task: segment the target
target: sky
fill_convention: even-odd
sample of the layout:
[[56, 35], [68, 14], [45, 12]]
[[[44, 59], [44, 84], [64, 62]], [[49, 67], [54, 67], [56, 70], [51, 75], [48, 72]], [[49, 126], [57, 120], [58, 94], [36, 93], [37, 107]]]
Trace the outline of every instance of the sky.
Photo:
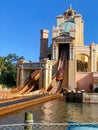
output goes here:
[[28, 61], [36, 62], [39, 61], [40, 47], [40, 31], [41, 29], [45, 29], [49, 30], [49, 46], [52, 42], [52, 39], [51, 41], [52, 35], [52, 28], [55, 24], [56, 27], [56, 16], [57, 16], [64, 13], [70, 6], [71, 3], [72, 7], [72, 8], [82, 15], [84, 22], [84, 37], [85, 45], [88, 45], [93, 42], [98, 43], [98, 0], [0, 0], [0, 56], [6, 56], [11, 53], [11, 54], [15, 54], [14, 53], [18, 56], [24, 56], [24, 58]]

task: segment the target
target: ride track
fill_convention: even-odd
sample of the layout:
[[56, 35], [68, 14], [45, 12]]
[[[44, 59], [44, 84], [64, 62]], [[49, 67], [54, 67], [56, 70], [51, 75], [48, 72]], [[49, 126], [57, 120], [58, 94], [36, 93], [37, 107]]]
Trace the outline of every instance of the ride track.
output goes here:
[[[61, 89], [62, 83], [64, 76], [64, 71], [67, 59], [67, 53], [68, 55], [67, 49], [62, 49], [58, 63], [58, 66], [56, 70], [55, 69], [55, 74], [53, 76], [51, 86], [52, 84], [52, 90], [51, 88], [48, 92], [51, 94], [54, 94], [59, 93]], [[5, 99], [10, 99], [19, 97], [21, 95], [27, 94], [34, 91], [36, 89], [35, 86], [38, 82], [40, 75], [40, 70], [36, 70], [32, 73], [31, 78], [32, 79], [30, 79], [26, 82], [25, 86], [18, 88], [20, 87], [18, 87], [14, 89], [12, 89], [8, 92], [6, 92], [4, 93]], [[43, 89], [42, 91], [44, 91]]]
[[[29, 106], [39, 103], [54, 99], [58, 98], [60, 97], [60, 93], [58, 92], [60, 92], [63, 79], [64, 75], [64, 71], [67, 59], [67, 54], [66, 50], [62, 50], [60, 56], [57, 69], [55, 72], [55, 74], [53, 78], [52, 82], [55, 80], [56, 85], [54, 85], [54, 83], [53, 82], [53, 87], [52, 90], [48, 91], [51, 93], [50, 91], [52, 91], [52, 94], [49, 95], [47, 92], [48, 95], [36, 95], [36, 94], [30, 97], [30, 92], [34, 90], [34, 87], [40, 76], [40, 72], [39, 70], [35, 70], [32, 75], [30, 80], [28, 80], [25, 86], [19, 89], [11, 90], [10, 93], [12, 93], [13, 100], [11, 101], [6, 102], [0, 106], [4, 106], [0, 108], [1, 110], [0, 116], [1, 115], [3, 115], [17, 110], [22, 109]], [[24, 95], [25, 93], [29, 93], [29, 97], [23, 97], [23, 100], [21, 97], [18, 101], [19, 95]], [[62, 74], [61, 72], [59, 76], [58, 74], [58, 71], [62, 72]], [[61, 67], [63, 71], [60, 70]], [[17, 99], [16, 101], [16, 97], [18, 97]], [[57, 71], [57, 75], [56, 73]]]
[[[1, 96], [2, 95], [0, 99], [2, 101], [9, 100], [17, 98], [21, 98], [20, 97], [25, 95], [26, 97], [26, 95], [29, 96], [30, 94], [30, 93], [34, 92], [35, 89], [36, 91], [36, 84], [38, 84], [39, 80], [38, 82], [40, 75], [40, 70], [36, 70], [32, 73], [31, 77], [26, 83], [23, 87], [19, 87], [10, 89], [7, 91], [0, 91]], [[40, 88], [39, 93], [43, 92], [43, 89], [41, 89]], [[35, 93], [36, 95], [36, 92]], [[33, 94], [34, 96], [34, 93]]]
[[53, 86], [51, 90], [50, 89], [50, 93], [55, 93], [53, 94], [58, 93], [60, 93], [63, 80], [64, 76], [64, 71], [67, 59], [68, 53], [66, 49], [62, 49], [58, 63], [57, 72], [56, 70], [57, 73], [53, 75], [52, 86]]
[[39, 70], [35, 70], [32, 75], [32, 78], [27, 81], [25, 85], [26, 86], [24, 86], [19, 89], [19, 88], [14, 89], [16, 90], [11, 89], [13, 90], [10, 90], [10, 94], [11, 92], [13, 97], [18, 97], [16, 96], [21, 95], [23, 94], [32, 92], [34, 90], [36, 83], [37, 83], [40, 76]]

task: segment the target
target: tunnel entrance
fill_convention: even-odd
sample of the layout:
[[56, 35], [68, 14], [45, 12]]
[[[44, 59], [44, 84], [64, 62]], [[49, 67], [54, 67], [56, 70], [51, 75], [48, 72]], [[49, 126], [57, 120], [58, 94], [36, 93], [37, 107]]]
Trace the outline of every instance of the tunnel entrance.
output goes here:
[[60, 58], [61, 53], [63, 50], [66, 51], [67, 55], [67, 60], [69, 60], [69, 44], [59, 44], [59, 58]]

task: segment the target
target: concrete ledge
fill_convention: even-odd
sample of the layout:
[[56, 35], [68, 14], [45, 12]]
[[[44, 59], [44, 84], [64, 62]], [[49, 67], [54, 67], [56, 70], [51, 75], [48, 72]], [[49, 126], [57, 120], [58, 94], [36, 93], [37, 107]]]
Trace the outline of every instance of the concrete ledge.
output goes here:
[[55, 94], [57, 95], [50, 95], [43, 98], [36, 99], [29, 101], [17, 104], [12, 105], [5, 107], [0, 108], [0, 116], [3, 115], [5, 115], [12, 112], [26, 108], [33, 105], [45, 102], [51, 100], [59, 98], [61, 95], [59, 94]]

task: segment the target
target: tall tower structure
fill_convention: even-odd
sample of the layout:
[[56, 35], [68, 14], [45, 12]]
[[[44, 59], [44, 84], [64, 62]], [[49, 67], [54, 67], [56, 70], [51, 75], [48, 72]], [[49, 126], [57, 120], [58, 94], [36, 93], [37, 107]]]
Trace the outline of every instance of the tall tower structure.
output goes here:
[[40, 31], [40, 60], [44, 60], [42, 59], [47, 58], [47, 54], [48, 44], [48, 35], [49, 31], [44, 29], [43, 29], [41, 30]]
[[[72, 89], [76, 88], [79, 90], [83, 89], [88, 90], [89, 86], [89, 84], [93, 84], [94, 78], [96, 79], [96, 76], [98, 80], [98, 44], [94, 44], [93, 42], [90, 46], [84, 46], [84, 22], [82, 18], [82, 15], [78, 13], [70, 7], [70, 8], [65, 11], [62, 15], [58, 15], [56, 18], [57, 22], [56, 26], [53, 26], [52, 33], [52, 43], [50, 47], [48, 49], [48, 31], [46, 30], [41, 30], [40, 32], [41, 36], [40, 41], [40, 60], [44, 61], [44, 58], [50, 57], [48, 58], [51, 60], [52, 68], [52, 74], [53, 76], [56, 75], [56, 79], [55, 77], [53, 80], [52, 86], [53, 85], [60, 81], [61, 85], [61, 87], [67, 87], [68, 89]], [[47, 79], [46, 73], [48, 76], [48, 71], [46, 71], [46, 65], [45, 68], [45, 76], [43, 76]], [[47, 82], [49, 80], [46, 80], [46, 84]]]
[[74, 10], [73, 10], [71, 6], [69, 9], [65, 11], [63, 15], [61, 15], [57, 16], [57, 26], [52, 28], [52, 58], [55, 64], [58, 63], [61, 56], [62, 50], [67, 52], [64, 53], [67, 55], [67, 56], [64, 73], [65, 73], [64, 78], [62, 85], [63, 86], [68, 86], [70, 88], [75, 88], [76, 86], [76, 66], [75, 47], [78, 46], [83, 46], [84, 44], [83, 28], [84, 22], [83, 24], [82, 16], [79, 14]]

